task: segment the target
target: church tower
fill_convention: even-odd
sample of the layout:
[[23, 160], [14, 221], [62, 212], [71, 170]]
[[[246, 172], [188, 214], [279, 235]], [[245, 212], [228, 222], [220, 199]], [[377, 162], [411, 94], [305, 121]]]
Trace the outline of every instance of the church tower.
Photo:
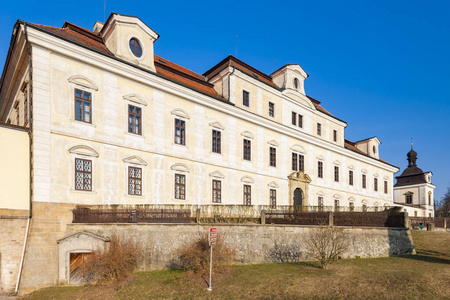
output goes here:
[[397, 181], [394, 187], [394, 204], [401, 204], [410, 216], [423, 217], [434, 217], [434, 205], [433, 196], [435, 185], [431, 184], [432, 171], [425, 172], [417, 166], [417, 153], [413, 149], [413, 145], [411, 142], [411, 149], [407, 154], [408, 166], [400, 175], [396, 177]]

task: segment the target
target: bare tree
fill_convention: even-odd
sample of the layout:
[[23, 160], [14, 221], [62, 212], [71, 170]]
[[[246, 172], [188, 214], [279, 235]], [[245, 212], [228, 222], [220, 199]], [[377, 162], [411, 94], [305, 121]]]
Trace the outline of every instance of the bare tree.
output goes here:
[[349, 246], [349, 238], [348, 234], [341, 229], [331, 228], [321, 228], [319, 229], [312, 229], [309, 233], [306, 238], [306, 243], [308, 250], [312, 255], [312, 256], [320, 261], [320, 265], [322, 269], [326, 269], [331, 262], [335, 260], [341, 255], [347, 251]]

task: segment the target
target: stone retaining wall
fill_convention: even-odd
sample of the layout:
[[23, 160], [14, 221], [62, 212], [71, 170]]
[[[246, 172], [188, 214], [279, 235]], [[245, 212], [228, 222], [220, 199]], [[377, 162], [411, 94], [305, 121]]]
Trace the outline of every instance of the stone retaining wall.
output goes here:
[[[310, 259], [304, 247], [305, 236], [313, 227], [285, 225], [260, 225], [224, 224], [212, 225], [190, 224], [72, 224], [72, 210], [76, 205], [70, 204], [42, 203], [34, 202], [33, 213], [19, 292], [21, 294], [28, 293], [40, 288], [68, 281], [64, 277], [68, 253], [89, 250], [89, 239], [97, 239], [108, 238], [113, 232], [122, 233], [143, 243], [145, 250], [140, 270], [147, 270], [166, 268], [177, 255], [177, 250], [183, 245], [192, 241], [201, 235], [205, 236], [211, 226], [217, 227], [219, 236], [237, 251], [236, 263], [244, 264], [268, 262], [274, 261], [272, 254], [275, 244], [293, 247], [301, 252], [301, 259]], [[414, 253], [414, 247], [408, 230], [401, 228], [396, 229], [384, 228], [339, 227], [349, 233], [351, 248], [344, 258], [386, 257]], [[0, 236], [1, 270], [4, 292], [14, 291], [27, 219], [6, 219], [0, 221], [1, 229]], [[72, 243], [61, 246], [57, 241], [63, 238], [86, 230], [90, 238], [81, 238], [83, 246], [77, 245], [76, 238], [63, 240]]]

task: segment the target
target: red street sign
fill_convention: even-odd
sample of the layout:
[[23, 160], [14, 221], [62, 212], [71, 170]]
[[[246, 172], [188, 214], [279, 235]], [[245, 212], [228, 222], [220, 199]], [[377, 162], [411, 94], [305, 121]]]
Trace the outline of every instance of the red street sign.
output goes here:
[[209, 235], [208, 240], [209, 238], [209, 244], [210, 246], [215, 245], [216, 245], [217, 235], [217, 228], [210, 228]]

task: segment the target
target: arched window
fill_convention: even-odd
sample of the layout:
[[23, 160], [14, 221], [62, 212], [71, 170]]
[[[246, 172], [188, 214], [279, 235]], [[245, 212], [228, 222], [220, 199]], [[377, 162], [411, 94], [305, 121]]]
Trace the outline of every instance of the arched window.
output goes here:
[[142, 50], [141, 46], [139, 42], [136, 38], [131, 38], [129, 42], [129, 45], [132, 52], [138, 58], [142, 56]]

